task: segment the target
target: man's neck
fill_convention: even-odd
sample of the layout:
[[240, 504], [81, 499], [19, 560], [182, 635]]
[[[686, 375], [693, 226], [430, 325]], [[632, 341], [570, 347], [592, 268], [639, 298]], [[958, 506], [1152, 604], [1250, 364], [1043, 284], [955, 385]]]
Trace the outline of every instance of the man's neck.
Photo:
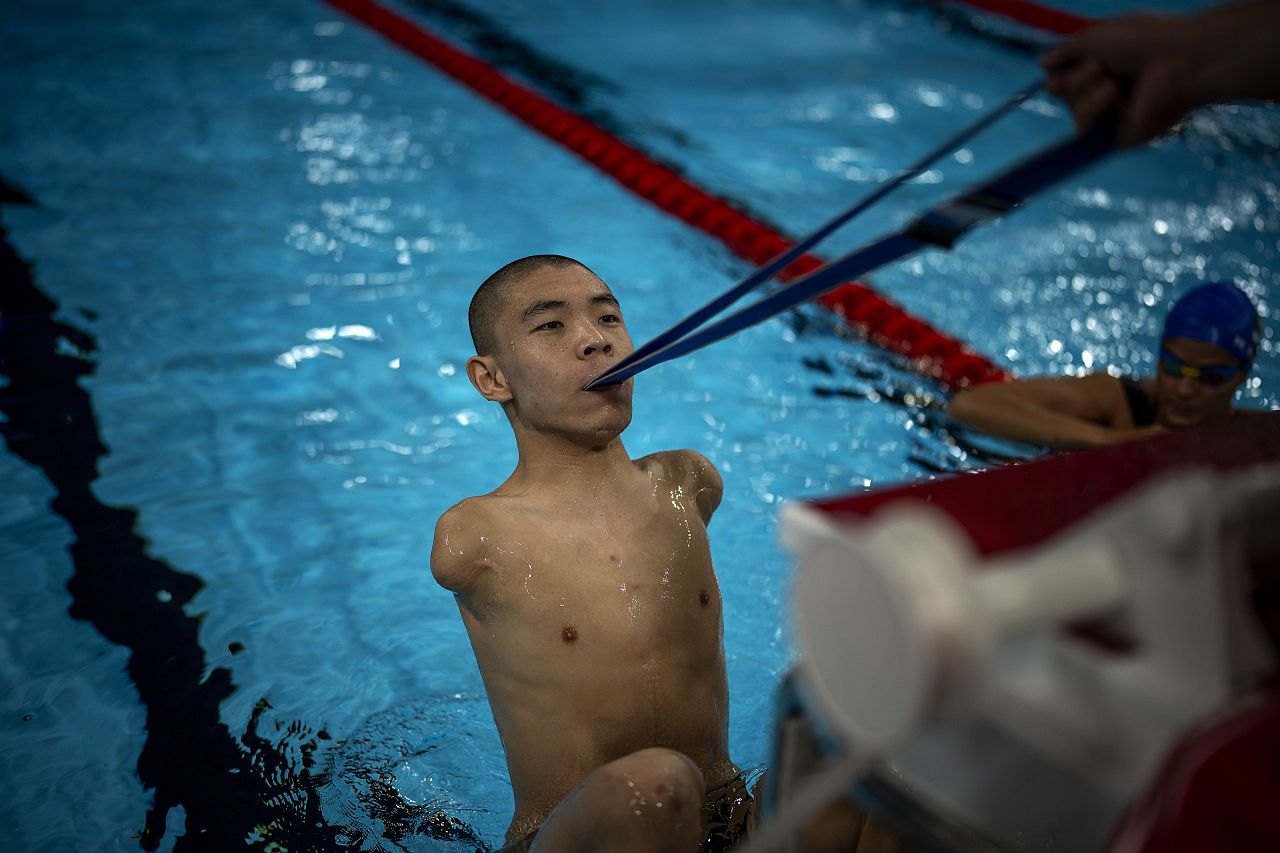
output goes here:
[[564, 436], [540, 434], [525, 434], [517, 437], [519, 461], [508, 483], [525, 487], [553, 486], [558, 489], [569, 488], [589, 493], [602, 493], [620, 483], [622, 478], [633, 470], [632, 462], [618, 435], [601, 444]]

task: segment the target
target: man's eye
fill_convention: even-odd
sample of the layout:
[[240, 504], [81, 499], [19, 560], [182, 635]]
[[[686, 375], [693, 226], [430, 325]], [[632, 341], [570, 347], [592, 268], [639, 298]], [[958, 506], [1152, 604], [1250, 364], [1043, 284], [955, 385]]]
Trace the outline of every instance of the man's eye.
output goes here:
[[541, 326], [536, 327], [535, 331], [544, 330], [552, 330], [557, 329], [562, 325], [560, 321], [556, 320], [552, 320], [540, 325]]
[[614, 314], [607, 314], [602, 316], [600, 322], [610, 324], [621, 323], [621, 318]]

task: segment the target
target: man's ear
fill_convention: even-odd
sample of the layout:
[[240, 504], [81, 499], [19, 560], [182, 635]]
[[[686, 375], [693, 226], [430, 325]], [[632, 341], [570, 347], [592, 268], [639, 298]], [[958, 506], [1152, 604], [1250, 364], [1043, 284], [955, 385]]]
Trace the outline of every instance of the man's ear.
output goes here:
[[466, 370], [469, 380], [482, 396], [491, 401], [502, 403], [512, 400], [512, 394], [504, 374], [492, 356], [476, 356], [470, 357], [466, 365]]

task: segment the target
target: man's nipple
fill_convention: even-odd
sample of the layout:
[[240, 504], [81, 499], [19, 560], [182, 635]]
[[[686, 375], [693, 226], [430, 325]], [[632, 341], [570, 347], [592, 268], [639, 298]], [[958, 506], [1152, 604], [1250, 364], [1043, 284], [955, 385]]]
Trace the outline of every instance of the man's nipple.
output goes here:
[[710, 596], [706, 588], [699, 590], [699, 602], [701, 606], [706, 607], [710, 601]]
[[571, 625], [566, 625], [562, 631], [562, 639], [564, 643], [569, 644], [574, 643], [578, 637], [577, 629]]

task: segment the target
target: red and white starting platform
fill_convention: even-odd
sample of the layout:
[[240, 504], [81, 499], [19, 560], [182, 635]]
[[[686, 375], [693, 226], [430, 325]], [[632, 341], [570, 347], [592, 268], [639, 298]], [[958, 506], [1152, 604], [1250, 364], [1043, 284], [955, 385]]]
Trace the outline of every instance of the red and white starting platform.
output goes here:
[[797, 565], [791, 617], [800, 662], [788, 678], [779, 711], [768, 812], [781, 818], [805, 776], [845, 755], [859, 757], [855, 799], [901, 832], [914, 849], [1026, 851], [1280, 849], [1280, 698], [1275, 688], [1280, 637], [1280, 413], [1248, 413], [1222, 424], [857, 496], [791, 504], [783, 510], [780, 532]]

